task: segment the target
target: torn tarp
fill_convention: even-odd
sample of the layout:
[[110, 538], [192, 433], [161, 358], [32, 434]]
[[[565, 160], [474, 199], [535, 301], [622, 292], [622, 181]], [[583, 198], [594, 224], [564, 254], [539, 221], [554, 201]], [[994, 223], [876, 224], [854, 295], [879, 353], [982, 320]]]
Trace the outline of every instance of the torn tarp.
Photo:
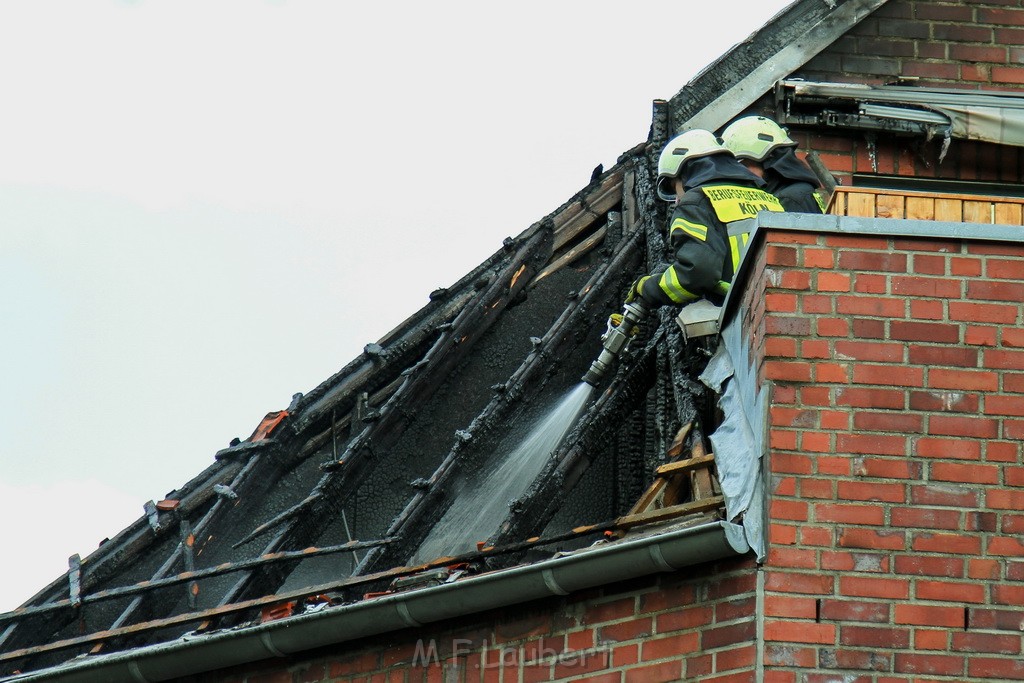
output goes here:
[[699, 379], [719, 395], [719, 405], [724, 416], [723, 421], [710, 436], [719, 480], [725, 497], [727, 517], [731, 521], [741, 517], [748, 544], [756, 552], [759, 561], [763, 561], [766, 551], [764, 527], [765, 515], [765, 497], [761, 463], [765, 447], [765, 432], [767, 401], [757, 382], [755, 371], [750, 365], [748, 350], [741, 331], [740, 316], [735, 316], [722, 330], [718, 349]]
[[1015, 92], [926, 88], [919, 87], [802, 81], [793, 79], [776, 83], [776, 94], [780, 105], [779, 122], [922, 134], [943, 139], [943, 157], [951, 138], [981, 141], [1005, 145], [1024, 146], [1024, 98]]

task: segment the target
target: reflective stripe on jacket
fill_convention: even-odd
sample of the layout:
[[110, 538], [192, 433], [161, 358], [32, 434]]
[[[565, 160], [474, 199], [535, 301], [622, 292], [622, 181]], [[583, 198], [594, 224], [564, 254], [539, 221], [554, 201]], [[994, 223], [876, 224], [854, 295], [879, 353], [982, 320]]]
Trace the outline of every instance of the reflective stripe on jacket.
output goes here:
[[734, 235], [729, 234], [728, 224], [755, 216], [760, 211], [784, 211], [780, 201], [770, 194], [754, 187], [734, 184], [710, 184], [688, 190], [675, 208], [669, 224], [669, 240], [674, 256], [672, 265], [645, 282], [642, 293], [645, 299], [658, 304], [682, 304], [703, 296], [720, 296], [727, 291], [748, 239], [748, 234], [741, 232]]

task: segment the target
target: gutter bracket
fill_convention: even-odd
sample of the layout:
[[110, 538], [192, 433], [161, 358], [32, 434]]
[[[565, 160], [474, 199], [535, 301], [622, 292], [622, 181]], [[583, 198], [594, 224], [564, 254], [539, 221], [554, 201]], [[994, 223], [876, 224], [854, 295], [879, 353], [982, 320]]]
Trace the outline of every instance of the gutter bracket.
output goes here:
[[272, 640], [272, 631], [266, 631], [260, 635], [259, 641], [267, 650], [267, 651], [276, 656], [282, 658], [287, 657], [287, 654], [283, 652], [275, 646]]
[[545, 586], [555, 594], [560, 595], [568, 595], [569, 592], [560, 586], [554, 576], [553, 572], [549, 569], [546, 569], [542, 572], [542, 576]]

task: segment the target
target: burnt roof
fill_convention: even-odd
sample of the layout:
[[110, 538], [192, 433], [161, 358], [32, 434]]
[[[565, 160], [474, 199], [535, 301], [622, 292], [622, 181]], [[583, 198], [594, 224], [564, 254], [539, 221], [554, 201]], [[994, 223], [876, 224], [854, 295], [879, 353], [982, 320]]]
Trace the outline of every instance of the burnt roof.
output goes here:
[[[449, 509], [468, 506], [477, 518], [481, 504], [469, 502], [474, 491], [494, 499], [487, 476], [527, 437], [530, 428], [576, 386], [599, 347], [606, 318], [645, 263], [649, 242], [660, 240], [654, 203], [623, 202], [635, 183], [649, 199], [650, 180], [642, 145], [547, 217], [505, 244], [478, 268], [447, 289], [433, 292], [430, 303], [310, 393], [295, 397], [288, 409], [268, 414], [249, 438], [217, 453], [213, 464], [196, 478], [147, 507], [148, 514], [110, 540], [15, 612], [2, 617], [4, 671], [40, 669], [78, 656], [129, 649], [258, 618], [260, 611], [248, 601], [334, 583], [342, 603], [388, 588], [396, 569], [458, 555], [491, 570], [521, 561], [528, 550], [546, 555], [589, 542], [635, 502], [667, 444], [694, 407], [682, 404], [663, 415], [672, 388], [663, 380], [660, 401], [649, 402], [666, 331], [648, 324], [608, 389], [595, 399], [554, 458], [531, 456], [533, 471], [516, 467], [503, 481], [521, 484], [507, 491], [474, 537], [463, 531], [420, 549], [427, 535]], [[476, 542], [500, 548], [485, 558], [475, 551]], [[572, 529], [597, 523], [600, 529], [582, 534]], [[520, 543], [531, 536], [543, 539], [527, 548]]]
[[[219, 452], [207, 470], [146, 508], [148, 514], [107, 542], [13, 612], [0, 616], [0, 675], [42, 669], [79, 657], [127, 650], [268, 617], [282, 600], [329, 590], [334, 602], [350, 602], [389, 588], [394, 579], [435, 566], [465, 565], [477, 571], [495, 570], [594, 542], [632, 508], [686, 424], [699, 424], [713, 409], [694, 378], [707, 356], [689, 352], [669, 309], [648, 318], [602, 389], [587, 402], [572, 431], [551, 454], [502, 476], [518, 483], [491, 513], [485, 526], [440, 542], [427, 536], [449, 511], [487, 501], [493, 483], [485, 480], [529, 436], [529, 430], [571, 393], [598, 351], [606, 320], [635, 276], [662, 261], [664, 208], [654, 202], [652, 160], [668, 121], [683, 122], [738, 83], [757, 61], [769, 58], [792, 39], [794, 15], [824, 21], [833, 10], [821, 1], [801, 0], [698, 76], [656, 115], [649, 139], [620, 156], [618, 163], [451, 286], [431, 293], [428, 304], [319, 386], [263, 420], [249, 438]], [[849, 0], [833, 6], [864, 6], [863, 0]], [[738, 97], [732, 116], [749, 104]], [[699, 428], [687, 438], [700, 445]]]

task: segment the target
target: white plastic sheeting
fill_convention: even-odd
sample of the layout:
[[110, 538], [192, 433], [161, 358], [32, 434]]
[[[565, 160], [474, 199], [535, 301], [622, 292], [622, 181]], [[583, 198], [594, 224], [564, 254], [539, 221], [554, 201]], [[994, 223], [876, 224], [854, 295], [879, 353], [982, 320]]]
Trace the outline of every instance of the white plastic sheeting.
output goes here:
[[746, 339], [740, 322], [741, 316], [734, 316], [722, 330], [718, 349], [699, 379], [719, 395], [719, 405], [724, 415], [723, 421], [710, 437], [720, 484], [725, 498], [727, 518], [733, 522], [741, 517], [748, 545], [754, 550], [759, 561], [763, 561], [766, 553], [765, 522], [766, 507], [762, 460], [766, 445], [767, 399], [757, 381], [756, 369], [751, 367]]
[[952, 103], [934, 106], [936, 110], [950, 117], [952, 125], [951, 135], [955, 138], [970, 139], [1024, 147], [1024, 109], [1005, 107], [991, 107]]

